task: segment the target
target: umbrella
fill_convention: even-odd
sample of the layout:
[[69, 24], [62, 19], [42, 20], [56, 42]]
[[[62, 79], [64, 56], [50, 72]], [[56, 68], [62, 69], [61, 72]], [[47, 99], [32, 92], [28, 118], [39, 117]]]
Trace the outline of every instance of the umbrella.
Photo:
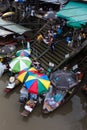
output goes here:
[[33, 67], [31, 68], [26, 72], [23, 73], [23, 71], [19, 73], [21, 74], [18, 75], [18, 79], [22, 81], [25, 81], [24, 84], [28, 91], [28, 92], [36, 94], [41, 94], [47, 92], [47, 90], [48, 90], [50, 86], [50, 82], [47, 75], [37, 72], [39, 71], [37, 70]]
[[22, 49], [24, 50], [20, 50], [16, 52], [16, 56], [28, 56], [26, 57], [30, 56], [31, 52], [31, 50], [29, 49]]
[[18, 77], [17, 77], [19, 81], [23, 83], [24, 82], [26, 81], [29, 76], [29, 75], [34, 74], [36, 73], [37, 75], [38, 71], [36, 68], [32, 67], [29, 69], [25, 69], [19, 72]]
[[74, 72], [61, 70], [59, 70], [55, 71], [55, 72], [51, 74], [50, 79], [50, 80], [53, 85], [54, 86], [59, 89], [63, 89], [61, 88], [65, 89], [68, 89], [73, 87], [78, 84], [78, 82], [76, 74]]
[[17, 39], [16, 37], [17, 41], [22, 41], [26, 43], [26, 40], [24, 36], [22, 35], [18, 36]]
[[54, 11], [48, 11], [44, 16], [45, 19], [56, 19], [56, 17]]
[[0, 49], [0, 54], [5, 56], [6, 55], [10, 54], [16, 50], [16, 46], [12, 45], [6, 45], [1, 48]]
[[10, 68], [12, 72], [18, 72], [22, 70], [30, 67], [32, 63], [32, 61], [27, 57], [23, 57], [19, 56], [19, 57], [13, 59], [9, 64]]

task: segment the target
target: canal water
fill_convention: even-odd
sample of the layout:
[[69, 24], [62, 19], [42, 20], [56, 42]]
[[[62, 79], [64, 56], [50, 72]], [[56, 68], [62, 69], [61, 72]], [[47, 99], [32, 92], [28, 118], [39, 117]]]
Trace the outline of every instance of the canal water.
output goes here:
[[4, 89], [8, 82], [8, 77], [5, 73], [0, 80], [0, 130], [47, 130], [45, 129], [52, 130], [87, 130], [87, 97], [85, 97], [81, 91], [82, 90], [78, 90], [78, 93], [75, 95], [73, 97], [70, 101], [63, 106], [52, 113], [48, 115], [43, 115], [41, 111], [42, 106], [40, 105], [36, 107], [36, 108], [31, 114], [28, 118], [23, 118], [20, 113], [22, 112], [23, 108], [18, 101], [19, 96], [19, 92], [21, 87], [18, 87], [13, 91], [7, 95], [6, 96], [3, 92], [3, 88]]

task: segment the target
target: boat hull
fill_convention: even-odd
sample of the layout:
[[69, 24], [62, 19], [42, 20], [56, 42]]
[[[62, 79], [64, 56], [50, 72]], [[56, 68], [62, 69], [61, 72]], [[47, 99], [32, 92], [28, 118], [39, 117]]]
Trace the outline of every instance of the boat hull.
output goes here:
[[57, 106], [56, 104], [56, 106], [52, 108], [51, 106], [47, 104], [45, 100], [44, 101], [43, 106], [42, 113], [47, 114], [52, 112], [62, 106], [66, 103], [75, 95], [79, 88], [79, 83], [78, 85], [69, 90], [65, 95], [63, 99], [62, 99], [60, 103], [59, 102]]

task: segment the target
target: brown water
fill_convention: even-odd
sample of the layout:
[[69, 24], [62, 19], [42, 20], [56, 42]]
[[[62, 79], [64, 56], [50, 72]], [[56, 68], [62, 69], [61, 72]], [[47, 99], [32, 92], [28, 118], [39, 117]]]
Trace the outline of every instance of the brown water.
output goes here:
[[80, 91], [66, 104], [49, 115], [43, 115], [41, 112], [41, 106], [37, 106], [36, 109], [37, 110], [34, 110], [28, 118], [23, 118], [20, 114], [23, 108], [22, 107], [19, 103], [18, 100], [19, 96], [19, 92], [20, 88], [17, 88], [11, 93], [7, 96], [4, 95], [3, 90], [7, 84], [8, 80], [8, 78], [6, 75], [2, 75], [4, 76], [0, 79], [0, 130], [54, 130], [87, 130], [87, 97], [84, 96]]

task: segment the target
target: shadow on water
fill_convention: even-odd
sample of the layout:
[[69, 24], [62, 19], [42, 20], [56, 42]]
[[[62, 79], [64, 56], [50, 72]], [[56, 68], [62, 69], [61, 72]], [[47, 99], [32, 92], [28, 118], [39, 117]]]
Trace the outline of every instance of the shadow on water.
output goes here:
[[81, 89], [80, 89], [78, 93], [78, 96], [80, 99], [82, 107], [82, 109], [84, 112], [83, 117], [80, 119], [79, 120], [82, 126], [82, 128], [83, 130], [87, 130], [87, 95], [82, 92]]
[[[30, 113], [30, 115], [26, 118], [27, 117], [23, 117], [21, 118], [25, 121], [30, 119], [28, 118], [32, 118], [33, 116], [37, 117], [41, 117], [45, 119], [47, 118], [51, 118], [56, 116], [57, 115], [66, 115], [66, 114], [71, 112], [72, 110], [72, 101], [69, 101], [67, 106], [67, 104], [65, 104], [65, 105], [60, 107], [54, 111], [50, 113], [46, 114], [42, 113], [42, 108], [43, 104], [40, 104], [36, 106], [32, 113]], [[22, 105], [19, 103], [20, 106], [19, 111], [20, 115], [23, 110], [24, 109], [24, 105]]]
[[81, 101], [82, 108], [86, 113], [87, 115], [87, 95], [82, 92], [81, 89], [80, 89], [78, 93], [78, 97], [80, 98], [80, 103]]

